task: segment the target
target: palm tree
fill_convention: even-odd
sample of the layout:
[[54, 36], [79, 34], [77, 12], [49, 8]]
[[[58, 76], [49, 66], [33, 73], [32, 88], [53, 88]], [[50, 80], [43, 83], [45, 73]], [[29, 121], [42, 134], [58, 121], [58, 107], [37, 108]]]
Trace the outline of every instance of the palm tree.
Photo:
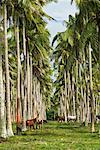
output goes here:
[[[85, 25], [83, 25], [87, 28], [85, 28], [86, 30], [82, 33], [86, 34], [84, 35], [85, 39], [82, 38], [82, 42], [85, 44], [87, 39], [89, 39], [90, 43], [88, 43], [88, 47], [90, 44], [93, 49], [94, 53], [98, 50], [98, 52], [96, 53], [100, 54], [100, 46], [99, 42], [100, 42], [99, 36], [100, 32], [99, 33], [100, 25], [98, 21], [100, 21], [100, 18], [98, 17], [100, 13], [99, 8], [100, 10], [100, 4], [99, 0], [95, 1], [96, 0], [85, 1], [81, 1], [75, 0], [76, 3], [79, 8], [79, 13], [80, 17], [84, 18], [85, 20]], [[94, 132], [94, 124], [93, 121], [94, 123], [93, 115], [94, 117], [93, 111], [94, 111], [93, 109], [95, 108], [91, 108], [92, 112], [92, 132]], [[92, 73], [91, 68], [89, 68], [90, 72], [90, 85], [91, 89], [93, 89], [92, 84]], [[93, 92], [92, 90], [91, 100], [92, 106], [90, 107], [94, 107], [93, 105], [94, 101], [93, 96], [92, 97], [93, 93]], [[95, 51], [95, 47], [92, 45], [95, 45], [91, 42], [94, 41], [96, 48], [97, 46], [96, 42], [97, 44], [98, 42], [98, 47]], [[89, 67], [93, 67], [92, 66], [90, 61], [92, 61], [92, 58], [89, 58], [90, 62], [89, 60], [90, 64]], [[98, 59], [99, 62], [100, 58], [99, 56], [98, 58], [99, 55], [95, 57]], [[90, 52], [89, 53], [89, 57], [92, 56]], [[90, 38], [91, 36], [92, 40], [88, 38]], [[91, 29], [90, 27], [91, 25]], [[90, 34], [91, 33], [93, 34]], [[93, 38], [94, 37], [96, 38]], [[89, 49], [90, 51], [90, 48]], [[91, 90], [90, 91], [91, 93]]]
[[[34, 3], [30, 0], [26, 2], [23, 1], [19, 1], [18, 4], [15, 0], [14, 4], [15, 10], [15, 18], [16, 16], [15, 20], [17, 17], [17, 22], [15, 22], [16, 24], [16, 34], [17, 32], [16, 38], [17, 44], [18, 66], [18, 86], [17, 90], [18, 92], [17, 103], [19, 104], [21, 102], [20, 97], [20, 60], [19, 43], [19, 32], [21, 24], [22, 23], [23, 27], [23, 42], [24, 58], [24, 80], [25, 78], [24, 86], [24, 90], [25, 92], [23, 104], [24, 105], [23, 110], [23, 130], [25, 130], [26, 126], [25, 128], [25, 123], [26, 121], [25, 122], [26, 104], [26, 91], [28, 96], [27, 98], [29, 99], [27, 99], [28, 103], [28, 118], [30, 118], [30, 96], [29, 98], [30, 92], [29, 94], [30, 90], [30, 86], [29, 79], [30, 77], [29, 72], [30, 74], [29, 66], [30, 68], [29, 63], [29, 59], [30, 59], [28, 47], [29, 47], [28, 40], [29, 42], [29, 36], [28, 38], [27, 31], [28, 33], [30, 29], [34, 31], [33, 27], [35, 26], [36, 22], [36, 20], [35, 20], [37, 17], [38, 13], [43, 14], [41, 9], [38, 8], [41, 6], [36, 4], [38, 3]], [[18, 114], [17, 114], [19, 117], [19, 107], [18, 105], [17, 110]], [[27, 74], [26, 71], [26, 58], [27, 60]], [[27, 92], [26, 89], [26, 77], [27, 79], [27, 86], [28, 84], [27, 88]], [[20, 21], [21, 18], [24, 21], [22, 22]], [[27, 41], [27, 47], [26, 44], [26, 39]], [[27, 52], [27, 58], [26, 55], [26, 50]], [[37, 25], [36, 27], [39, 29]], [[27, 23], [29, 26], [28, 28]], [[27, 35], [27, 40], [26, 38]], [[35, 5], [35, 9], [34, 7]], [[23, 7], [23, 11], [22, 9]], [[35, 16], [36, 14], [36, 18]], [[26, 23], [25, 21], [26, 19]], [[20, 15], [21, 14], [23, 15]], [[26, 27], [27, 25], [27, 28]]]
[[9, 136], [13, 136], [13, 134], [11, 122], [10, 106], [10, 92], [9, 77], [9, 70], [8, 55], [8, 48], [7, 33], [7, 7], [5, 2], [3, 5], [3, 10], [4, 14], [3, 12], [4, 18], [4, 40], [5, 54], [5, 61], [6, 75], [6, 106], [7, 120], [7, 135]]
[[0, 49], [0, 137], [6, 138], [7, 134], [6, 129], [6, 120], [5, 109], [5, 105], [4, 92], [3, 77], [4, 76], [3, 69], [3, 60], [2, 62], [3, 58], [2, 59], [3, 55], [2, 49], [3, 47], [2, 48], [3, 40], [3, 35], [2, 24], [0, 21], [0, 28], [1, 26], [0, 33], [0, 40], [1, 44]]
[[0, 137], [6, 138], [7, 137], [6, 126], [6, 121], [5, 110], [5, 106], [4, 93], [3, 80], [3, 75], [2, 62], [2, 58], [1, 49], [0, 51]]
[[[18, 65], [17, 68], [18, 66], [17, 70], [18, 68], [17, 73], [17, 121], [16, 119], [17, 123], [17, 127], [19, 126], [21, 121], [20, 118], [20, 90], [21, 92], [20, 87], [20, 77], [21, 69], [20, 56], [20, 52], [19, 39], [19, 20], [15, 20], [17, 21], [16, 25], [17, 23], [16, 30], [16, 39], [17, 53], [17, 63]], [[19, 128], [17, 128], [17, 129], [18, 129]]]

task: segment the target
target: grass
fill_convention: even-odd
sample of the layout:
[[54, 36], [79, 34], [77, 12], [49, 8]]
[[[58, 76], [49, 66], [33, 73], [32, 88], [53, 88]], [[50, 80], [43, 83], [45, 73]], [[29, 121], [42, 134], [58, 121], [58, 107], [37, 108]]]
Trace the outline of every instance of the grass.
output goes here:
[[90, 132], [91, 130], [90, 126], [88, 127], [83, 127], [78, 124], [69, 124], [53, 122], [48, 122], [50, 123], [45, 124], [42, 129], [27, 131], [23, 133], [19, 136], [15, 136], [8, 139], [7, 140], [0, 143], [0, 150], [100, 150], [100, 138], [98, 133], [99, 127], [100, 129], [100, 124], [96, 126], [96, 133], [92, 133]]

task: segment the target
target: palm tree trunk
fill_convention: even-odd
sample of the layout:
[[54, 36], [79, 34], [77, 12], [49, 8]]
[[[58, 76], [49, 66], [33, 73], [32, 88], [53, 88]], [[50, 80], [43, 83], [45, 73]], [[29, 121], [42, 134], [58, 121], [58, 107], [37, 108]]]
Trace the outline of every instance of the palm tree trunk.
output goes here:
[[89, 107], [89, 83], [87, 77], [86, 79], [86, 108], [87, 106], [86, 113], [86, 126], [88, 126], [89, 120], [89, 116], [90, 112]]
[[6, 75], [6, 109], [7, 117], [6, 115], [7, 119], [6, 122], [7, 120], [7, 135], [9, 136], [13, 136], [12, 126], [11, 122], [11, 118], [10, 105], [10, 92], [9, 77], [9, 70], [8, 55], [8, 48], [7, 33], [7, 13], [6, 4], [4, 4], [4, 37], [5, 51], [5, 61]]
[[2, 73], [3, 75], [2, 68], [2, 56], [0, 53], [0, 137], [6, 138], [7, 137], [6, 128], [6, 122], [5, 109], [5, 103], [4, 96], [3, 83], [3, 77]]
[[95, 122], [94, 117], [94, 102], [93, 89], [92, 76], [92, 60], [91, 51], [91, 47], [89, 44], [89, 71], [90, 85], [90, 90], [91, 104], [91, 112], [92, 126], [92, 132], [95, 132], [94, 123]]
[[85, 118], [84, 117], [85, 121], [85, 126], [88, 126], [89, 120], [89, 99], [88, 95], [89, 97], [88, 88], [88, 81], [86, 71], [86, 55], [85, 57], [86, 54], [84, 50], [83, 52], [83, 59], [84, 73], [84, 79], [85, 83], [84, 94], [84, 106], [85, 104], [84, 108], [84, 112]]
[[41, 118], [40, 109], [40, 100], [41, 102], [40, 93], [40, 83], [37, 79], [37, 104], [38, 108], [37, 106], [37, 111], [39, 115], [39, 120]]
[[[70, 74], [69, 70], [67, 74], [68, 74], [68, 86], [67, 90], [68, 94], [67, 93], [68, 97], [67, 106], [68, 114], [69, 116], [69, 112], [71, 115], [71, 106], [69, 110], [69, 106], [71, 103], [72, 96], [71, 87]], [[69, 111], [70, 109], [70, 113]]]
[[77, 116], [76, 114], [77, 120], [78, 123], [79, 121], [79, 106], [78, 93], [78, 60], [76, 60], [76, 104], [77, 102], [76, 110], [77, 108], [76, 112]]
[[17, 21], [16, 32], [16, 37], [17, 51], [17, 119], [16, 117], [17, 121], [16, 119], [17, 123], [17, 135], [18, 133], [18, 128], [20, 125], [20, 120], [21, 122], [20, 117], [20, 90], [21, 92], [20, 85], [20, 76], [21, 72], [21, 68], [20, 64], [21, 66], [20, 59], [20, 53], [19, 40], [19, 20]]
[[75, 108], [75, 90], [74, 85], [75, 81], [73, 69], [72, 67], [72, 93], [73, 105], [73, 115], [75, 116], [76, 115]]
[[26, 110], [25, 107], [26, 109], [25, 105], [26, 107], [25, 102], [24, 97], [25, 99], [24, 92], [24, 85], [22, 76], [22, 72], [21, 74], [21, 95], [22, 103], [21, 101], [22, 113], [22, 131], [26, 131]]
[[34, 90], [33, 88], [34, 92], [33, 90], [34, 96], [34, 102], [33, 113], [34, 119], [36, 117], [37, 107], [36, 94], [36, 87], [37, 83], [36, 82], [36, 78], [34, 78], [34, 83], [33, 81]]
[[83, 122], [85, 122], [86, 118], [86, 90], [84, 88], [83, 99]]
[[67, 122], [68, 113], [67, 110], [67, 86], [66, 75], [66, 71], [65, 69], [64, 74], [65, 86], [65, 122]]
[[83, 108], [84, 110], [83, 106], [84, 106], [83, 93], [82, 81], [82, 77], [81, 66], [82, 64], [80, 62], [79, 67], [79, 73], [80, 87], [80, 92], [81, 96], [80, 100], [81, 110], [81, 115], [79, 116], [81, 116], [80, 120], [81, 118], [81, 123], [85, 122], [84, 121], [83, 117], [84, 119], [83, 112]]
[[32, 75], [32, 70], [33, 72], [32, 67], [32, 57], [30, 57], [30, 109], [31, 117], [33, 117], [32, 110], [33, 106], [32, 108], [32, 85], [33, 87], [32, 82], [33, 84]]
[[[63, 87], [61, 87], [61, 92], [62, 100], [62, 104], [63, 114], [65, 114], [65, 111], [64, 106], [65, 108], [64, 103], [65, 99], [64, 98], [64, 94]], [[65, 115], [65, 117], [66, 117], [66, 116]]]
[[60, 106], [61, 112], [61, 116], [63, 116], [63, 108], [62, 97], [60, 95]]
[[28, 119], [31, 119], [30, 110], [30, 67], [29, 62], [30, 58], [28, 50], [27, 51], [27, 103], [28, 107], [27, 105], [28, 111]]
[[26, 92], [27, 94], [26, 85], [26, 44], [25, 31], [25, 21], [23, 17], [23, 43], [24, 57], [24, 93], [23, 106], [23, 110], [22, 123], [22, 130], [25, 131], [26, 129]]
[[42, 102], [42, 93], [40, 93], [40, 119], [43, 120], [43, 115]]

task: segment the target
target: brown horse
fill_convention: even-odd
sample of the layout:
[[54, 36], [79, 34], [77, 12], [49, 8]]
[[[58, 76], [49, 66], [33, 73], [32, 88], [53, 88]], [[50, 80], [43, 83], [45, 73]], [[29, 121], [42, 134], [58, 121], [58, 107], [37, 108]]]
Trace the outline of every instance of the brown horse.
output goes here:
[[34, 126], [37, 121], [37, 118], [33, 118], [35, 119], [30, 119], [26, 121], [26, 127], [29, 127], [31, 130], [31, 128], [35, 129]]

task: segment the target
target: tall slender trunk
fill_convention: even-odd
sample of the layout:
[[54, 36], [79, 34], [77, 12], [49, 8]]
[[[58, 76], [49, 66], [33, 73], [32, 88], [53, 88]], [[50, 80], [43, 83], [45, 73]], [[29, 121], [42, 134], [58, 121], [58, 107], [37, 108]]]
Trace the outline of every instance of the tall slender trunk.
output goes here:
[[5, 51], [5, 61], [6, 75], [6, 111], [7, 115], [6, 118], [7, 116], [6, 122], [7, 120], [7, 135], [9, 136], [13, 136], [13, 132], [12, 128], [11, 119], [10, 104], [10, 91], [9, 76], [9, 70], [8, 55], [8, 48], [7, 33], [7, 11], [6, 4], [4, 4], [4, 37]]
[[42, 93], [40, 93], [40, 119], [43, 120], [43, 115], [42, 102]]
[[24, 100], [24, 85], [22, 76], [22, 72], [21, 74], [21, 98], [22, 102], [21, 100], [22, 113], [22, 131], [26, 131], [26, 114]]
[[[20, 85], [20, 80], [21, 68], [20, 64], [21, 66], [20, 59], [20, 52], [19, 39], [19, 20], [17, 20], [16, 25], [16, 39], [17, 53], [17, 111], [16, 109], [17, 113], [17, 118], [16, 119], [17, 123], [17, 127], [21, 126], [20, 125], [21, 120], [20, 119], [20, 90], [21, 92]], [[18, 131], [17, 132], [18, 134]]]
[[73, 115], [75, 116], [76, 115], [75, 108], [75, 90], [74, 85], [75, 81], [73, 69], [72, 67], [72, 93], [73, 105]]
[[33, 117], [32, 110], [33, 107], [31, 106], [33, 105], [32, 102], [32, 88], [33, 84], [32, 86], [33, 81], [32, 76], [32, 57], [30, 57], [30, 113], [31, 117]]
[[89, 113], [90, 115], [89, 104], [89, 83], [87, 77], [86, 79], [86, 108], [87, 106], [86, 113], [86, 126], [88, 126], [89, 120], [89, 116], [90, 118]]
[[[68, 76], [68, 82], [67, 95], [68, 99], [67, 102], [67, 106], [68, 114], [69, 116], [69, 112], [71, 115], [71, 106], [69, 110], [69, 106], [71, 103], [72, 96], [71, 87], [71, 83], [70, 78], [70, 74], [69, 70], [67, 74]], [[70, 109], [70, 112], [69, 111]]]
[[64, 100], [65, 102], [64, 95], [63, 87], [61, 87], [61, 91], [62, 101], [62, 106], [63, 114], [65, 114], [64, 105]]
[[90, 90], [91, 104], [91, 112], [92, 126], [92, 132], [95, 132], [94, 123], [95, 122], [94, 117], [94, 102], [93, 89], [92, 76], [92, 60], [91, 51], [91, 47], [89, 44], [89, 71], [90, 85]]
[[33, 113], [34, 119], [36, 117], [37, 109], [37, 103], [36, 98], [37, 100], [36, 95], [36, 87], [37, 83], [36, 82], [36, 78], [34, 78], [34, 83], [33, 81], [34, 90], [33, 88], [34, 92], [33, 90], [34, 96], [34, 102]]
[[83, 92], [83, 122], [85, 122], [86, 118], [86, 91], [84, 87]]
[[40, 108], [40, 102], [41, 104], [40, 100], [41, 102], [40, 93], [40, 83], [37, 79], [37, 111], [39, 115], [39, 119], [41, 119]]
[[77, 122], [79, 122], [79, 105], [78, 92], [78, 60], [76, 60], [76, 112]]
[[13, 116], [12, 113], [13, 115], [12, 110], [13, 105], [12, 96], [12, 82], [10, 80], [10, 95], [11, 107], [11, 122], [13, 122]]
[[30, 61], [29, 51], [27, 49], [27, 101], [28, 115], [28, 119], [31, 119], [30, 110], [30, 68], [29, 59]]
[[12, 112], [13, 114], [12, 113], [13, 117], [13, 122], [16, 122], [16, 103], [15, 99], [16, 95], [15, 92], [14, 85], [13, 83], [12, 90], [12, 96], [13, 94], [12, 101], [13, 101], [12, 108]]
[[6, 138], [7, 137], [6, 128], [6, 117], [5, 114], [6, 116], [5, 111], [5, 103], [4, 96], [3, 83], [3, 77], [2, 64], [2, 56], [0, 53], [0, 137]]
[[65, 86], [65, 122], [67, 122], [68, 115], [67, 104], [68, 99], [67, 94], [67, 82], [66, 75], [66, 71], [65, 69], [64, 74]]
[[81, 108], [80, 113], [81, 111], [80, 116], [81, 123], [85, 122], [83, 120], [84, 117], [83, 116], [83, 110], [84, 102], [83, 97], [83, 93], [82, 80], [82, 75], [81, 68], [82, 64], [80, 62], [79, 67], [79, 73], [80, 87], [80, 92], [81, 96], [80, 101]]
[[85, 119], [84, 117], [85, 121], [85, 126], [88, 126], [89, 120], [89, 99], [88, 95], [89, 97], [88, 88], [88, 81], [86, 71], [86, 61], [85, 52], [83, 49], [83, 60], [84, 74], [85, 87], [84, 90], [84, 115]]
[[23, 110], [22, 115], [23, 113], [22, 120], [22, 130], [25, 131], [26, 129], [26, 92], [27, 94], [26, 86], [27, 82], [26, 84], [26, 44], [25, 31], [25, 21], [23, 17], [23, 44], [24, 58], [24, 82], [23, 80], [24, 84], [24, 96], [23, 103], [23, 107], [22, 112]]
[[60, 95], [60, 104], [61, 116], [63, 116], [63, 108], [62, 97]]

